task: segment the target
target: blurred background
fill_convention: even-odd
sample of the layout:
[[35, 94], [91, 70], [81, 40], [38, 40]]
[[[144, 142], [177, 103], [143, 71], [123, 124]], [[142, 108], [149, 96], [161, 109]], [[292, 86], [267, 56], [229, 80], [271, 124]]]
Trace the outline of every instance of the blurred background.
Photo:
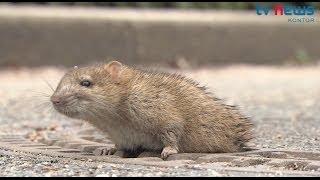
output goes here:
[[[296, 65], [316, 64], [320, 56], [320, 52], [318, 48], [318, 40], [320, 35], [319, 20], [315, 17], [315, 23], [288, 23], [288, 18], [301, 18], [293, 16], [257, 16], [255, 9], [256, 5], [272, 6], [276, 3], [269, 2], [260, 3], [254, 2], [7, 2], [0, 4], [0, 31], [1, 35], [0, 50], [0, 67], [6, 67], [56, 65], [70, 66], [111, 59], [118, 59], [130, 65], [156, 65], [175, 68], [200, 67], [211, 65], [247, 64]], [[319, 9], [320, 3], [312, 2], [282, 2], [283, 5], [311, 5]]]
[[[256, 4], [263, 5], [271, 5], [276, 4], [273, 2], [10, 2], [16, 4], [30, 4], [53, 5], [66, 5], [75, 6], [73, 5], [82, 6], [97, 6], [112, 7], [119, 8], [123, 7], [144, 8], [166, 8], [189, 9], [241, 9], [243, 10], [254, 9]], [[285, 5], [312, 5], [316, 7], [320, 7], [318, 2], [278, 2], [276, 3], [281, 3]]]

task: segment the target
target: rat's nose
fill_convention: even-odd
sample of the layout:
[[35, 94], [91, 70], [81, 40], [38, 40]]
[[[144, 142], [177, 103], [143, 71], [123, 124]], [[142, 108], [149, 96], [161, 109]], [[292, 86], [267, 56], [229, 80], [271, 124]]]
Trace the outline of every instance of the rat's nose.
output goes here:
[[56, 96], [51, 96], [51, 102], [55, 105], [61, 105], [63, 101], [60, 97]]

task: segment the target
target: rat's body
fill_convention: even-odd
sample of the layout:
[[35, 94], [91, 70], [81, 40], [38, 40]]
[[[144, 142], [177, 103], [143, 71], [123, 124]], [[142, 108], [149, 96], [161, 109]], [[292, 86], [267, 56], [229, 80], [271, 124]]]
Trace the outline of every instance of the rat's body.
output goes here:
[[[52, 98], [55, 108], [60, 112], [74, 118], [83, 119], [87, 121], [108, 134], [118, 150], [127, 151], [138, 151], [142, 150], [151, 151], [162, 151], [162, 157], [164, 158], [171, 154], [179, 152], [207, 153], [212, 152], [233, 152], [242, 151], [245, 143], [251, 139], [251, 128], [252, 124], [233, 107], [222, 104], [219, 100], [209, 95], [203, 88], [198, 86], [195, 82], [179, 75], [174, 75], [162, 73], [143, 71], [127, 67], [122, 65], [118, 62], [112, 62], [104, 66], [81, 68], [71, 71], [64, 76]], [[85, 86], [89, 84], [82, 81], [89, 81], [91, 85]]]

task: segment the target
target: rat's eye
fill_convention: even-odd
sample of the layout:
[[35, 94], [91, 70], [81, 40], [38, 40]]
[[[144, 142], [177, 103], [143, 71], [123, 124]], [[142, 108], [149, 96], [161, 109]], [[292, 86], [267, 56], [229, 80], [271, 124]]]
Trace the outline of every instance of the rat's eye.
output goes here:
[[80, 85], [83, 86], [87, 87], [91, 86], [92, 83], [91, 82], [87, 80], [84, 80], [80, 82]]

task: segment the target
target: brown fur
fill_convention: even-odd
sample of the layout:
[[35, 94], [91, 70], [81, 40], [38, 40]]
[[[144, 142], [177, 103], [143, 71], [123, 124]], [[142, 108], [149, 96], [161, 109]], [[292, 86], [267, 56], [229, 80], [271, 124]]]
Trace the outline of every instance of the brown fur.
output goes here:
[[[145, 150], [160, 151], [167, 147], [172, 151], [193, 153], [226, 152], [233, 152], [242, 151], [246, 143], [252, 138], [251, 131], [252, 125], [247, 118], [240, 114], [236, 108], [232, 106], [225, 105], [218, 99], [214, 97], [194, 81], [180, 75], [140, 70], [125, 66], [110, 67], [112, 63], [109, 64], [75, 69], [69, 72], [63, 77], [54, 94], [52, 97], [59, 97], [67, 101], [67, 105], [63, 107], [54, 107], [60, 112], [73, 118], [84, 119], [108, 134], [116, 145], [118, 150], [130, 150], [134, 151], [141, 148]], [[79, 85], [81, 79], [87, 78], [94, 84], [90, 87], [83, 87]]]

